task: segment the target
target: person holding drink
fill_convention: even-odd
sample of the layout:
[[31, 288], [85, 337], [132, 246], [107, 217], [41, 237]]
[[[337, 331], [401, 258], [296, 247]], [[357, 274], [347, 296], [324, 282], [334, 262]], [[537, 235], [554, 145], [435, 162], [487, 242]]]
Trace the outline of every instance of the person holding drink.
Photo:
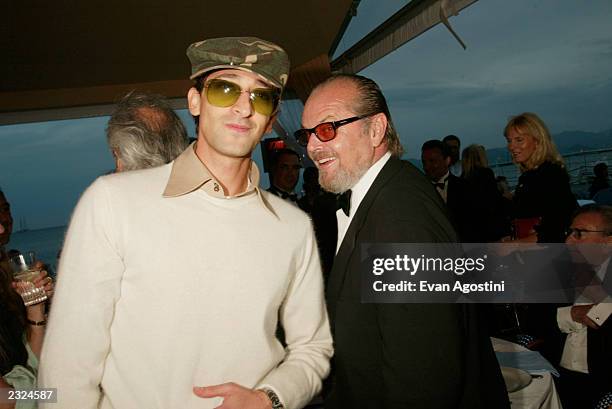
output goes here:
[[[15, 280], [15, 270], [11, 268], [10, 258], [5, 248], [9, 241], [12, 230], [12, 217], [10, 211], [10, 205], [0, 189], [0, 312], [0, 378], [0, 389], [5, 392], [8, 388], [23, 389], [35, 387], [38, 363], [44, 337], [46, 320], [46, 303], [53, 294], [53, 283], [45, 270], [42, 262], [37, 261], [31, 265], [33, 271], [37, 272], [34, 276], [29, 278], [29, 286], [39, 290], [37, 300], [26, 301], [22, 289], [25, 287]], [[7, 404], [0, 400], [0, 408], [13, 408], [13, 404]], [[27, 408], [20, 403], [16, 408]]]

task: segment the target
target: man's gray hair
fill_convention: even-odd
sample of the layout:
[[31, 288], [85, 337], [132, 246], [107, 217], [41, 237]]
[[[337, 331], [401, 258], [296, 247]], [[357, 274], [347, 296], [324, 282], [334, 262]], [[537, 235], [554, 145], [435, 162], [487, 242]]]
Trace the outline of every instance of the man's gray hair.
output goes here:
[[159, 95], [132, 91], [120, 100], [108, 123], [106, 131], [109, 146], [121, 163], [123, 170], [132, 170], [148, 168], [163, 165], [175, 159], [188, 146], [188, 139], [185, 126], [163, 96]]

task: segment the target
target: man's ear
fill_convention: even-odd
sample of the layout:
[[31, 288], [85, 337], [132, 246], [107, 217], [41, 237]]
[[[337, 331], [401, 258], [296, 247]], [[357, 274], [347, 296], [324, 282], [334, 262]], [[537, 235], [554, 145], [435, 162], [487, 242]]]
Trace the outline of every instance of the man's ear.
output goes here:
[[446, 158], [444, 159], [447, 167], [450, 167], [452, 159], [450, 156], [446, 156], [448, 157], [444, 157]]
[[273, 125], [274, 124], [276, 120], [278, 115], [278, 111], [272, 115], [269, 119], [265, 130], [264, 133], [264, 135], [269, 133], [272, 131]]
[[114, 159], [116, 172], [121, 172], [123, 169], [123, 165], [120, 158], [118, 152], [114, 149], [111, 150], [113, 158]]
[[195, 87], [191, 87], [188, 92], [187, 99], [188, 97], [188, 104], [189, 112], [194, 116], [199, 116], [200, 114], [201, 95]]
[[382, 144], [385, 138], [386, 131], [388, 123], [385, 113], [378, 113], [370, 118], [370, 135], [372, 146], [376, 148]]

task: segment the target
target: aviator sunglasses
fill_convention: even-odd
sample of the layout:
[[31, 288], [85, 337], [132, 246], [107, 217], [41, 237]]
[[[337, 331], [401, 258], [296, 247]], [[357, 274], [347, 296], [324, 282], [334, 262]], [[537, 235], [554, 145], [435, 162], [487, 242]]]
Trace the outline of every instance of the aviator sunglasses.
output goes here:
[[280, 98], [280, 91], [270, 88], [258, 88], [251, 90], [243, 90], [239, 85], [232, 82], [220, 79], [213, 79], [204, 85], [206, 97], [210, 104], [217, 107], [229, 107], [235, 104], [238, 100], [243, 92], [249, 93], [249, 100], [252, 107], [256, 112], [265, 116], [271, 116], [276, 110], [278, 106]]
[[294, 136], [299, 144], [303, 146], [307, 146], [312, 133], [322, 142], [327, 142], [332, 140], [337, 136], [336, 130], [340, 127], [376, 114], [379, 112], [374, 112], [366, 115], [356, 116], [337, 121], [325, 122], [309, 129], [300, 129], [295, 132]]

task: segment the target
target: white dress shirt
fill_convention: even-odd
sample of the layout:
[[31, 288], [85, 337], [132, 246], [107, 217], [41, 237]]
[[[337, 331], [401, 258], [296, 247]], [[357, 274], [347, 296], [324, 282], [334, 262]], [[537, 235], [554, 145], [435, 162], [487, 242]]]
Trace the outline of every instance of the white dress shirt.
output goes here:
[[[560, 364], [564, 368], [574, 371], [588, 374], [587, 349], [587, 327], [583, 324], [574, 321], [571, 316], [571, 310], [572, 306], [558, 308], [557, 317], [558, 325], [561, 331], [568, 334], [564, 346]], [[612, 312], [612, 300], [606, 298], [605, 302], [594, 305], [588, 313], [587, 316], [600, 326], [605, 322]], [[611, 259], [607, 259], [600, 267], [597, 273], [597, 277], [602, 281], [604, 280], [607, 268]], [[579, 302], [584, 300], [577, 300], [576, 305], [586, 305], [591, 304], [588, 302]]]
[[386, 152], [376, 163], [374, 163], [352, 188], [350, 211], [349, 216], [346, 216], [342, 209], [337, 210], [336, 217], [337, 217], [338, 237], [336, 252], [337, 253], [352, 220], [353, 216], [356, 212], [360, 204], [378, 175], [391, 156], [390, 152]]
[[[448, 188], [448, 180], [450, 175], [450, 171], [447, 171], [447, 173], [437, 181], [433, 182], [436, 188], [437, 191], [440, 195], [445, 203], [447, 202]], [[440, 186], [435, 185], [437, 183], [442, 183], [444, 184], [444, 188], [438, 187]]]

